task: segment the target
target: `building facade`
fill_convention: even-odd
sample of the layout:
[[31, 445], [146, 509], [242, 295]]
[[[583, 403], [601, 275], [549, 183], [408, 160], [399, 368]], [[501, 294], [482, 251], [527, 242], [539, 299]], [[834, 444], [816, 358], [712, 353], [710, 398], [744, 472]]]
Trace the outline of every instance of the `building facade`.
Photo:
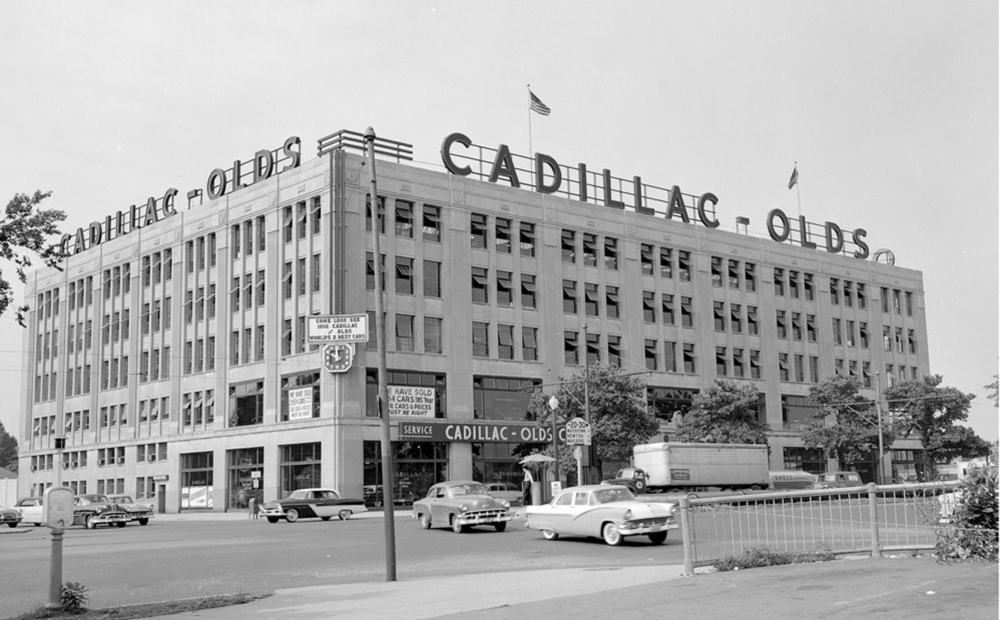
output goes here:
[[[384, 277], [389, 409], [395, 462], [394, 495], [410, 500], [435, 482], [451, 478], [520, 481], [518, 446], [549, 443], [552, 433], [533, 422], [527, 407], [532, 389], [578, 373], [586, 362], [618, 365], [627, 372], [647, 372], [649, 403], [668, 435], [674, 412], [686, 410], [693, 395], [719, 378], [753, 382], [761, 396], [761, 413], [770, 427], [771, 468], [825, 471], [831, 464], [801, 443], [798, 430], [811, 412], [809, 388], [837, 372], [859, 377], [873, 400], [879, 385], [930, 373], [921, 272], [895, 267], [884, 251], [869, 259], [863, 231], [792, 220], [776, 209], [768, 219], [770, 240], [719, 230], [712, 193], [698, 196], [556, 162], [549, 156], [522, 157], [451, 134], [442, 145], [443, 168], [410, 164], [407, 145], [378, 139], [378, 194], [373, 222], [368, 170], [355, 133], [340, 132], [319, 141], [318, 155], [306, 162], [299, 138], [210, 173], [205, 187], [182, 194], [174, 189], [66, 236], [63, 270], [39, 270], [28, 279], [29, 327], [25, 336], [25, 404], [21, 414], [20, 493], [34, 495], [59, 482], [79, 492], [126, 492], [156, 504], [161, 511], [243, 509], [250, 499], [272, 500], [304, 486], [329, 486], [355, 497], [382, 484], [374, 327], [376, 262]], [[309, 340], [315, 317], [368, 315], [369, 341], [355, 343], [346, 372], [328, 372], [325, 344]], [[920, 442], [899, 440], [882, 467], [910, 471]], [[373, 258], [372, 226], [379, 229], [381, 257]], [[876, 463], [861, 473], [872, 479]]]

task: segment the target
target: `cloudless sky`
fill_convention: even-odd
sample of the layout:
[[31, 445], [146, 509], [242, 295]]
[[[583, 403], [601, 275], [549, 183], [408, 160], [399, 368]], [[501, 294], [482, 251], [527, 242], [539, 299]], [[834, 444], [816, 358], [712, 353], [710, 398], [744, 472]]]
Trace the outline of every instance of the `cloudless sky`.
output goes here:
[[[166, 191], [203, 188], [209, 172], [299, 135], [305, 160], [316, 156], [316, 140], [337, 130], [374, 128], [380, 137], [411, 143], [421, 165], [440, 166], [440, 141], [459, 130], [478, 144], [529, 155], [528, 84], [553, 113], [530, 118], [530, 146], [570, 166], [579, 163], [663, 187], [679, 185], [685, 193], [714, 192], [722, 228], [734, 230], [736, 216], [750, 217], [750, 235], [766, 238], [765, 215], [774, 207], [810, 220], [866, 229], [869, 247], [892, 249], [898, 266], [920, 270], [924, 280], [931, 371], [964, 392], [976, 394], [969, 423], [984, 438], [996, 441], [998, 415], [984, 388], [998, 371], [998, 16], [997, 1], [685, 1], [443, 2], [370, 0], [330, 2], [5, 2], [0, 13], [0, 201], [38, 189], [54, 191], [42, 205], [66, 211], [69, 232]], [[0, 422], [18, 437], [24, 335], [9, 311], [0, 320]], [[800, 175], [798, 192], [786, 188], [795, 161]], [[10, 264], [0, 264], [6, 279], [14, 277]]]

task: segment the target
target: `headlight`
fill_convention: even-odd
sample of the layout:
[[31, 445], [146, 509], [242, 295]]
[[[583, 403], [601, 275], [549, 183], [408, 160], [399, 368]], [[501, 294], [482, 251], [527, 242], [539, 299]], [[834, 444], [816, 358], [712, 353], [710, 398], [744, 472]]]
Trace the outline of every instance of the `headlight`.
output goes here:
[[510, 502], [505, 500], [505, 501], [502, 502], [502, 505], [504, 509], [509, 509], [510, 507]]
[[671, 505], [669, 512], [670, 515], [676, 515], [677, 512], [679, 507], [676, 505]]
[[467, 504], [462, 504], [460, 507], [460, 511], [463, 512], [469, 511], [468, 510], [469, 508]]
[[623, 519], [626, 521], [630, 520], [632, 516], [632, 512], [629, 508], [623, 515]]

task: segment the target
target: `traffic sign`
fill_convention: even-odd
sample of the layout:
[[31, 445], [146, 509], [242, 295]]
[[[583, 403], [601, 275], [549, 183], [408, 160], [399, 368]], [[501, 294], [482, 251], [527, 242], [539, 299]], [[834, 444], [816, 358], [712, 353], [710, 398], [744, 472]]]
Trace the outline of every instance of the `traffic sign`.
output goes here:
[[307, 341], [312, 344], [331, 342], [368, 342], [368, 314], [363, 314], [354, 315], [308, 316], [307, 329]]
[[333, 343], [324, 347], [323, 356], [324, 365], [327, 370], [332, 373], [343, 373], [348, 371], [352, 365], [354, 348], [352, 343]]
[[565, 426], [566, 432], [566, 438], [567, 444], [574, 445], [591, 445], [591, 426], [582, 418], [577, 417], [567, 422]]

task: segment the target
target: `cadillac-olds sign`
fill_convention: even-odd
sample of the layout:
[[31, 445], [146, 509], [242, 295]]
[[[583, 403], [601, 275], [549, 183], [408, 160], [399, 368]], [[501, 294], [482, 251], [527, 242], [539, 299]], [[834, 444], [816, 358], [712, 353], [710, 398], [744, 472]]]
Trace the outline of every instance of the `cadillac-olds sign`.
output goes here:
[[[399, 440], [409, 440], [443, 442], [524, 443], [550, 443], [552, 439], [551, 428], [533, 425], [498, 423], [451, 423], [443, 422], [399, 422]], [[565, 441], [565, 428], [559, 430], [560, 440]]]

